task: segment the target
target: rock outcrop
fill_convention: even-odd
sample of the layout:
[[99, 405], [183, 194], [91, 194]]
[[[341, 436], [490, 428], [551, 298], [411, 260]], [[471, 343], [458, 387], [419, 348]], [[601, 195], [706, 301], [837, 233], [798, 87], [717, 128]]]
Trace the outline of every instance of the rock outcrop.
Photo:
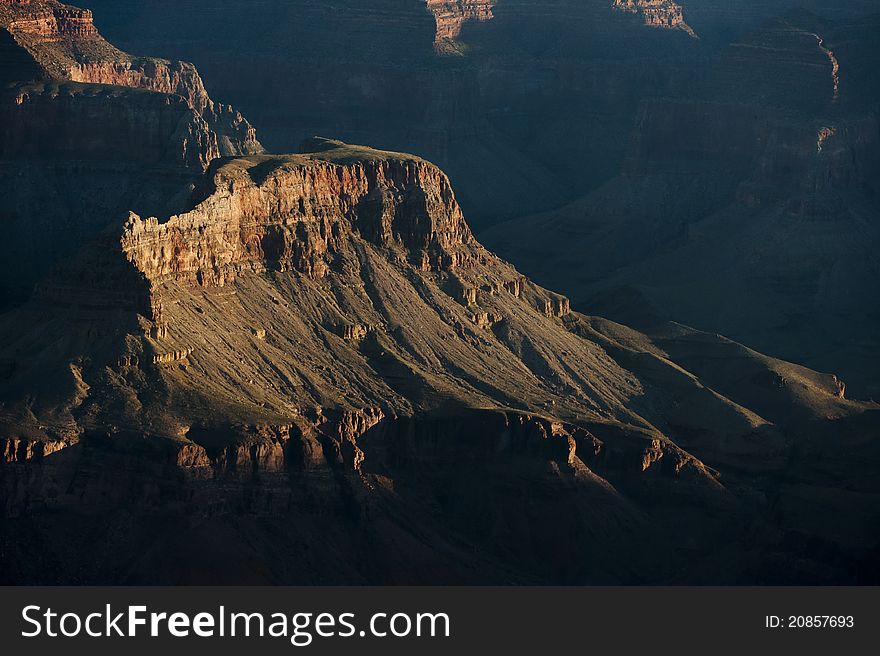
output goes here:
[[[431, 164], [413, 157], [352, 148], [338, 142], [316, 140], [307, 145], [316, 151], [303, 156], [265, 156], [223, 164], [212, 172], [211, 194], [191, 211], [163, 222], [131, 216], [121, 243], [133, 264], [151, 281], [167, 277], [220, 286], [232, 281], [237, 270], [269, 267], [281, 271], [297, 271], [318, 279], [326, 277], [335, 250], [354, 233], [379, 247], [399, 247], [403, 256], [424, 271], [445, 271], [468, 263], [467, 247], [473, 240], [445, 175]], [[362, 161], [346, 162], [363, 155]]]
[[643, 100], [632, 127], [627, 154], [618, 177], [565, 209], [503, 225], [481, 235], [485, 242], [541, 282], [572, 297], [575, 309], [589, 308], [644, 327], [658, 314], [734, 338], [771, 354], [842, 376], [854, 397], [877, 398], [878, 323], [868, 308], [877, 305], [875, 250], [880, 248], [880, 229], [877, 182], [880, 171], [880, 123], [877, 112], [878, 88], [867, 72], [877, 64], [871, 44], [880, 33], [876, 20], [839, 25], [802, 11], [785, 14], [730, 45], [688, 95]]
[[48, 0], [19, 0], [0, 3], [0, 50], [4, 54], [0, 74], [5, 84], [0, 94], [0, 169], [17, 180], [0, 201], [6, 236], [1, 252], [0, 308], [23, 299], [41, 275], [61, 258], [95, 236], [110, 223], [108, 217], [132, 209], [159, 213], [174, 210], [194, 180], [215, 158], [263, 152], [252, 126], [233, 108], [214, 102], [208, 95], [198, 73], [190, 63], [132, 57], [107, 43], [94, 28], [91, 12]]
[[427, 0], [427, 7], [434, 14], [436, 21], [436, 28], [435, 45], [439, 48], [443, 48], [444, 44], [455, 41], [460, 34], [465, 23], [469, 21], [488, 21], [494, 18], [492, 11], [498, 0]]
[[[36, 292], [0, 319], [0, 583], [739, 583], [872, 583], [877, 542], [877, 404], [846, 399], [839, 379], [763, 355], [725, 338], [659, 320], [643, 332], [574, 311], [568, 299], [536, 284], [475, 240], [444, 171], [419, 157], [315, 138], [293, 155], [246, 154], [208, 162], [162, 159], [166, 115], [176, 115], [184, 127], [208, 122], [184, 95], [46, 79], [14, 86], [64, 98], [66, 117], [140, 112], [139, 100], [170, 108], [145, 121], [116, 119], [107, 130], [130, 124], [130, 159], [96, 166], [109, 147], [95, 129], [79, 140], [28, 118], [29, 100], [20, 104], [17, 127], [40, 138], [8, 142], [4, 166], [21, 166], [30, 185], [42, 175], [59, 186], [58, 198], [30, 204], [27, 216], [45, 226], [57, 219], [56, 207], [93, 205], [90, 237], [53, 256], [58, 266], [39, 276]], [[128, 202], [139, 196], [117, 186], [119, 171], [149, 188], [157, 211]], [[822, 156], [832, 156], [843, 128], [823, 139]], [[73, 234], [72, 221], [57, 221], [55, 236]], [[654, 153], [649, 138], [635, 152]]]
[[653, 27], [667, 29], [679, 29], [692, 36], [696, 36], [695, 32], [685, 21], [682, 6], [672, 0], [614, 0], [613, 6], [616, 11], [637, 15], [643, 20], [644, 24]]
[[257, 153], [262, 150], [254, 130], [241, 115], [230, 107], [214, 103], [208, 95], [198, 73], [192, 64], [151, 58], [136, 58], [115, 48], [101, 37], [94, 26], [91, 11], [65, 5], [55, 0], [5, 0], [0, 6], [0, 26], [30, 55], [46, 76], [58, 80], [133, 88], [182, 97], [217, 136], [217, 146], [213, 156], [226, 156]]
[[86, 9], [82, 9], [47, 0], [3, 0], [0, 4], [0, 14], [3, 18], [4, 26], [12, 32], [17, 34], [26, 35], [48, 41], [52, 40], [56, 41], [71, 37], [76, 38], [97, 36], [97, 31], [94, 26], [92, 12]]

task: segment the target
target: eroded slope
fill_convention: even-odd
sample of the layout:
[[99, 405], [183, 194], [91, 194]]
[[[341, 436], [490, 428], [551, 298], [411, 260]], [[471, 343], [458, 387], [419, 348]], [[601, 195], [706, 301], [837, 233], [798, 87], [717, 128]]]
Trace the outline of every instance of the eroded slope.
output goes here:
[[8, 186], [0, 202], [5, 236], [0, 252], [0, 308], [22, 301], [51, 266], [94, 237], [117, 213], [132, 209], [155, 213], [179, 208], [178, 201], [188, 193], [188, 185], [217, 157], [262, 152], [253, 127], [233, 108], [216, 103], [208, 96], [199, 74], [191, 64], [129, 55], [108, 44], [95, 29], [91, 12], [48, 0], [4, 0], [0, 5], [0, 50], [3, 61], [0, 71], [0, 172], [15, 183]]
[[[161, 219], [133, 216], [101, 246], [74, 261], [29, 304], [3, 316], [4, 405], [6, 513], [30, 517], [42, 505], [78, 515], [133, 513], [185, 522], [196, 544], [214, 531], [254, 531], [248, 546], [237, 545], [258, 563], [242, 573], [244, 580], [369, 582], [747, 580], [768, 576], [771, 561], [789, 558], [766, 504], [787, 479], [804, 495], [816, 487], [795, 456], [847, 422], [850, 441], [863, 440], [876, 412], [875, 406], [846, 401], [836, 380], [765, 358], [724, 340], [687, 332], [656, 341], [616, 324], [574, 314], [565, 298], [536, 286], [475, 241], [444, 173], [423, 159], [313, 139], [301, 155], [245, 157], [217, 162], [194, 190], [189, 211]], [[148, 551], [105, 576], [160, 581], [181, 580], [176, 572], [198, 556], [179, 554], [163, 530], [151, 539], [126, 532], [127, 548]], [[334, 539], [345, 561], [338, 571], [312, 564], [270, 569], [268, 547], [254, 546], [273, 534], [282, 553]], [[762, 532], [762, 552], [722, 578], [709, 554], [720, 541], [735, 550], [750, 530]], [[838, 513], [850, 558], [860, 563], [873, 538], [856, 539], [859, 517]], [[820, 580], [809, 557], [792, 565], [786, 580]], [[806, 530], [798, 501], [784, 515], [797, 531]], [[486, 550], [477, 560], [462, 553], [462, 543]], [[859, 492], [870, 505], [874, 489], [858, 478]], [[317, 519], [328, 512], [338, 520], [332, 531]], [[203, 564], [212, 573], [232, 552]], [[40, 555], [63, 570], [50, 547]], [[302, 531], [278, 526], [280, 516], [294, 522]], [[703, 554], [697, 566], [681, 569], [693, 554]], [[835, 576], [855, 576], [847, 564]], [[356, 565], [347, 550], [364, 552]], [[37, 534], [46, 529], [20, 519]]]

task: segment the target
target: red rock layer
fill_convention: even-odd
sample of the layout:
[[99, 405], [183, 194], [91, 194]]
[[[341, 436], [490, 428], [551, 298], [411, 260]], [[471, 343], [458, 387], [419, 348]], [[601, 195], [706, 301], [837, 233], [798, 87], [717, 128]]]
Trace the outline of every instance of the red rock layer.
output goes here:
[[67, 37], [97, 36], [97, 31], [94, 25], [91, 11], [44, 0], [0, 0], [0, 18], [11, 32], [25, 33], [55, 40]]
[[444, 41], [456, 39], [460, 34], [464, 24], [469, 21], [489, 21], [494, 17], [493, 10], [497, 0], [427, 0], [427, 7], [436, 17], [436, 33], [435, 42], [439, 43]]
[[639, 15], [647, 26], [669, 29], [681, 29], [692, 36], [696, 36], [691, 27], [687, 25], [684, 19], [682, 6], [671, 0], [614, 0], [614, 8], [619, 11]]
[[[154, 281], [167, 276], [195, 281], [204, 285], [223, 285], [231, 281], [242, 267], [273, 265], [281, 270], [295, 270], [319, 279], [327, 273], [327, 258], [354, 231], [376, 245], [401, 248], [401, 256], [425, 270], [437, 270], [460, 264], [468, 256], [461, 249], [473, 240], [444, 172], [429, 163], [418, 159], [395, 158], [344, 163], [334, 163], [303, 156], [241, 160], [219, 168], [213, 178], [214, 192], [192, 210], [161, 223], [155, 218], [130, 217], [122, 243], [130, 261], [149, 279]], [[260, 168], [272, 170], [265, 179], [259, 180]]]

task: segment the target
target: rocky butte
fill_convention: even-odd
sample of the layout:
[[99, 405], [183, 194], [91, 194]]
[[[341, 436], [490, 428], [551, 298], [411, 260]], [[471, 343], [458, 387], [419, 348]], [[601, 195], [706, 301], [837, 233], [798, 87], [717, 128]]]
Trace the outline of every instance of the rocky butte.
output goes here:
[[627, 154], [616, 177], [568, 206], [506, 223], [481, 234], [481, 238], [536, 279], [571, 296], [575, 307], [589, 307], [645, 329], [658, 314], [732, 337], [763, 351], [841, 375], [855, 397], [878, 398], [880, 322], [874, 309], [880, 301], [875, 281], [880, 271], [875, 254], [880, 246], [880, 207], [877, 182], [880, 171], [880, 123], [877, 110], [880, 90], [871, 72], [877, 63], [876, 43], [880, 30], [877, 17], [837, 23], [800, 10], [776, 18], [724, 48], [700, 83], [678, 97], [644, 98], [630, 131]]
[[217, 157], [263, 152], [252, 126], [234, 109], [211, 100], [196, 69], [191, 64], [129, 55], [108, 44], [95, 29], [91, 12], [51, 1], [3, 0], [0, 4], [0, 51], [3, 55], [0, 77], [5, 84], [0, 92], [0, 167], [7, 178], [16, 180], [0, 198], [0, 210], [7, 238], [0, 249], [2, 278], [0, 307], [21, 299], [52, 264], [106, 227], [112, 215], [135, 208], [157, 212], [173, 206], [179, 193]]
[[685, 21], [682, 6], [671, 0], [614, 0], [613, 6], [616, 11], [638, 15], [647, 26], [668, 29], [679, 29], [694, 37], [697, 35]]
[[469, 21], [488, 21], [495, 17], [491, 11], [498, 0], [427, 0], [427, 7], [435, 15], [436, 23], [435, 45], [439, 49], [453, 45], [462, 30], [465, 23]]
[[[763, 355], [733, 341], [670, 322], [658, 322], [648, 334], [573, 310], [567, 298], [537, 285], [480, 244], [469, 228], [447, 175], [435, 165], [416, 156], [313, 137], [292, 154], [240, 153], [182, 167], [188, 175], [172, 176], [155, 154], [156, 122], [150, 119], [128, 133], [132, 179], [149, 170], [179, 197], [162, 212], [104, 209], [99, 226], [39, 277], [34, 292], [0, 316], [0, 577], [2, 583], [695, 583], [876, 581], [877, 529], [877, 404], [847, 399], [839, 379]], [[64, 111], [106, 121], [118, 112], [136, 115], [147, 104], [172, 108], [185, 126], [200, 116], [185, 96], [108, 84], [41, 82], [73, 86]], [[94, 135], [21, 119], [26, 134], [44, 130], [28, 151], [4, 149], [4, 170], [42, 156], [41, 167], [61, 166], [70, 188], [102, 180], [101, 168], [55, 163], [93, 147]], [[41, 253], [42, 235], [20, 231], [10, 237], [15, 248]], [[67, 195], [27, 215], [48, 224]], [[29, 3], [28, 10], [74, 11], [52, 3]]]

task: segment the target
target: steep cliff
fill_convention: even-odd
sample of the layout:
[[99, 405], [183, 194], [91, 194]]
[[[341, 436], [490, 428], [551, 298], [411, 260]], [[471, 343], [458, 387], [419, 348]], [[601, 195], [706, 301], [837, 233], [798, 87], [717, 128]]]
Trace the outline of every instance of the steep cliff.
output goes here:
[[133, 92], [127, 89], [51, 81], [18, 84], [0, 99], [0, 115], [2, 119], [2, 140], [0, 144], [0, 156], [5, 162], [20, 160], [58, 163], [73, 160], [83, 160], [96, 162], [123, 161], [144, 165], [200, 171], [220, 155], [218, 137], [198, 114], [194, 113], [185, 99], [180, 96]]
[[[717, 335], [658, 320], [641, 332], [575, 311], [567, 298], [537, 285], [474, 239], [446, 173], [420, 157], [313, 138], [292, 155], [252, 154], [206, 161], [205, 120], [188, 97], [142, 89], [51, 80], [14, 84], [18, 104], [6, 110], [23, 137], [3, 136], [8, 176], [25, 174], [13, 188], [14, 222], [29, 229], [30, 258], [56, 262], [27, 301], [0, 315], [0, 579], [5, 583], [847, 583], [876, 581], [878, 464], [876, 403], [848, 399], [840, 379], [760, 354]], [[661, 158], [644, 138], [627, 163], [636, 178]], [[843, 127], [821, 140], [821, 156], [834, 157]], [[91, 220], [83, 236], [77, 220], [58, 220], [58, 207]], [[711, 152], [709, 139], [696, 134], [685, 151]], [[423, 3], [408, 3], [425, 18]]]
[[685, 21], [682, 6], [671, 0], [614, 0], [613, 6], [616, 11], [638, 15], [646, 25], [657, 28], [682, 30], [692, 36], [696, 36], [695, 32]]
[[[214, 193], [190, 212], [161, 223], [155, 218], [146, 221], [132, 215], [122, 242], [133, 263], [151, 280], [164, 276], [221, 285], [243, 267], [273, 265], [284, 271], [295, 270], [319, 279], [327, 275], [328, 255], [355, 231], [380, 247], [400, 246], [405, 257], [426, 272], [462, 264], [473, 255], [464, 251], [472, 239], [445, 175], [427, 162], [406, 156], [379, 159], [381, 153], [346, 146], [338, 142], [315, 140], [308, 146], [321, 149], [313, 157], [268, 156], [222, 164], [212, 172]], [[241, 189], [241, 184], [255, 179], [261, 183], [251, 189]], [[262, 175], [270, 176], [271, 186], [258, 177]], [[337, 162], [355, 160], [342, 169]]]
[[[712, 69], [686, 97], [643, 100], [631, 130], [628, 154], [616, 179], [567, 208], [499, 226], [480, 237], [542, 283], [570, 294], [576, 306], [634, 323], [658, 314], [734, 338], [769, 353], [842, 376], [855, 396], [875, 399], [878, 393], [877, 291], [873, 282], [880, 271], [872, 254], [880, 245], [880, 207], [877, 202], [880, 143], [877, 82], [866, 73], [876, 64], [877, 20], [836, 24], [802, 11], [780, 16], [727, 48]], [[631, 304], [619, 302], [629, 288]]]
[[151, 58], [137, 58], [120, 51], [103, 39], [95, 28], [91, 11], [65, 5], [55, 0], [5, 0], [0, 5], [0, 26], [30, 55], [46, 76], [58, 80], [136, 88], [184, 98], [218, 136], [219, 154], [227, 156], [260, 152], [261, 148], [253, 129], [241, 115], [228, 106], [214, 103], [207, 94], [199, 74], [191, 64]]
[[[214, 163], [193, 191], [187, 211], [162, 219], [134, 216], [57, 272], [30, 303], [0, 317], [5, 467], [0, 467], [7, 518], [0, 525], [7, 580], [200, 582], [212, 577], [241, 582], [532, 582], [741, 581], [770, 576], [773, 560], [791, 558], [783, 539], [841, 542], [804, 521], [801, 499], [840, 471], [813, 473], [801, 456], [836, 430], [847, 443], [859, 444], [877, 414], [875, 405], [846, 401], [838, 380], [762, 356], [717, 337], [671, 327], [653, 340], [617, 324], [572, 313], [567, 299], [536, 286], [473, 239], [445, 174], [420, 158], [314, 139], [297, 155], [238, 158]], [[860, 564], [874, 537], [856, 537], [863, 510], [834, 507], [848, 560]], [[738, 546], [754, 530], [762, 533], [762, 554], [723, 574], [705, 554]], [[823, 580], [810, 553], [775, 581]], [[77, 571], [51, 545], [58, 529], [75, 536]], [[12, 537], [25, 529], [46, 545], [24, 560]], [[768, 513], [770, 498], [785, 498], [784, 527]], [[241, 532], [208, 558], [198, 545]], [[50, 529], [40, 523], [41, 507], [68, 518]], [[851, 581], [857, 564], [844, 564], [831, 577]], [[875, 491], [853, 472], [853, 483], [869, 500]], [[325, 544], [338, 558], [317, 558]], [[864, 463], [874, 462], [876, 452], [865, 446]], [[244, 553], [251, 564], [229, 571]]]
[[212, 102], [192, 64], [129, 56], [106, 42], [95, 29], [91, 12], [48, 0], [17, 0], [0, 2], [0, 48], [4, 54], [0, 95], [0, 169], [16, 181], [0, 200], [6, 238], [1, 248], [0, 308], [22, 300], [51, 265], [90, 239], [111, 222], [109, 217], [131, 209], [159, 212], [173, 209], [194, 179], [217, 157], [262, 152], [253, 128], [235, 109]]

